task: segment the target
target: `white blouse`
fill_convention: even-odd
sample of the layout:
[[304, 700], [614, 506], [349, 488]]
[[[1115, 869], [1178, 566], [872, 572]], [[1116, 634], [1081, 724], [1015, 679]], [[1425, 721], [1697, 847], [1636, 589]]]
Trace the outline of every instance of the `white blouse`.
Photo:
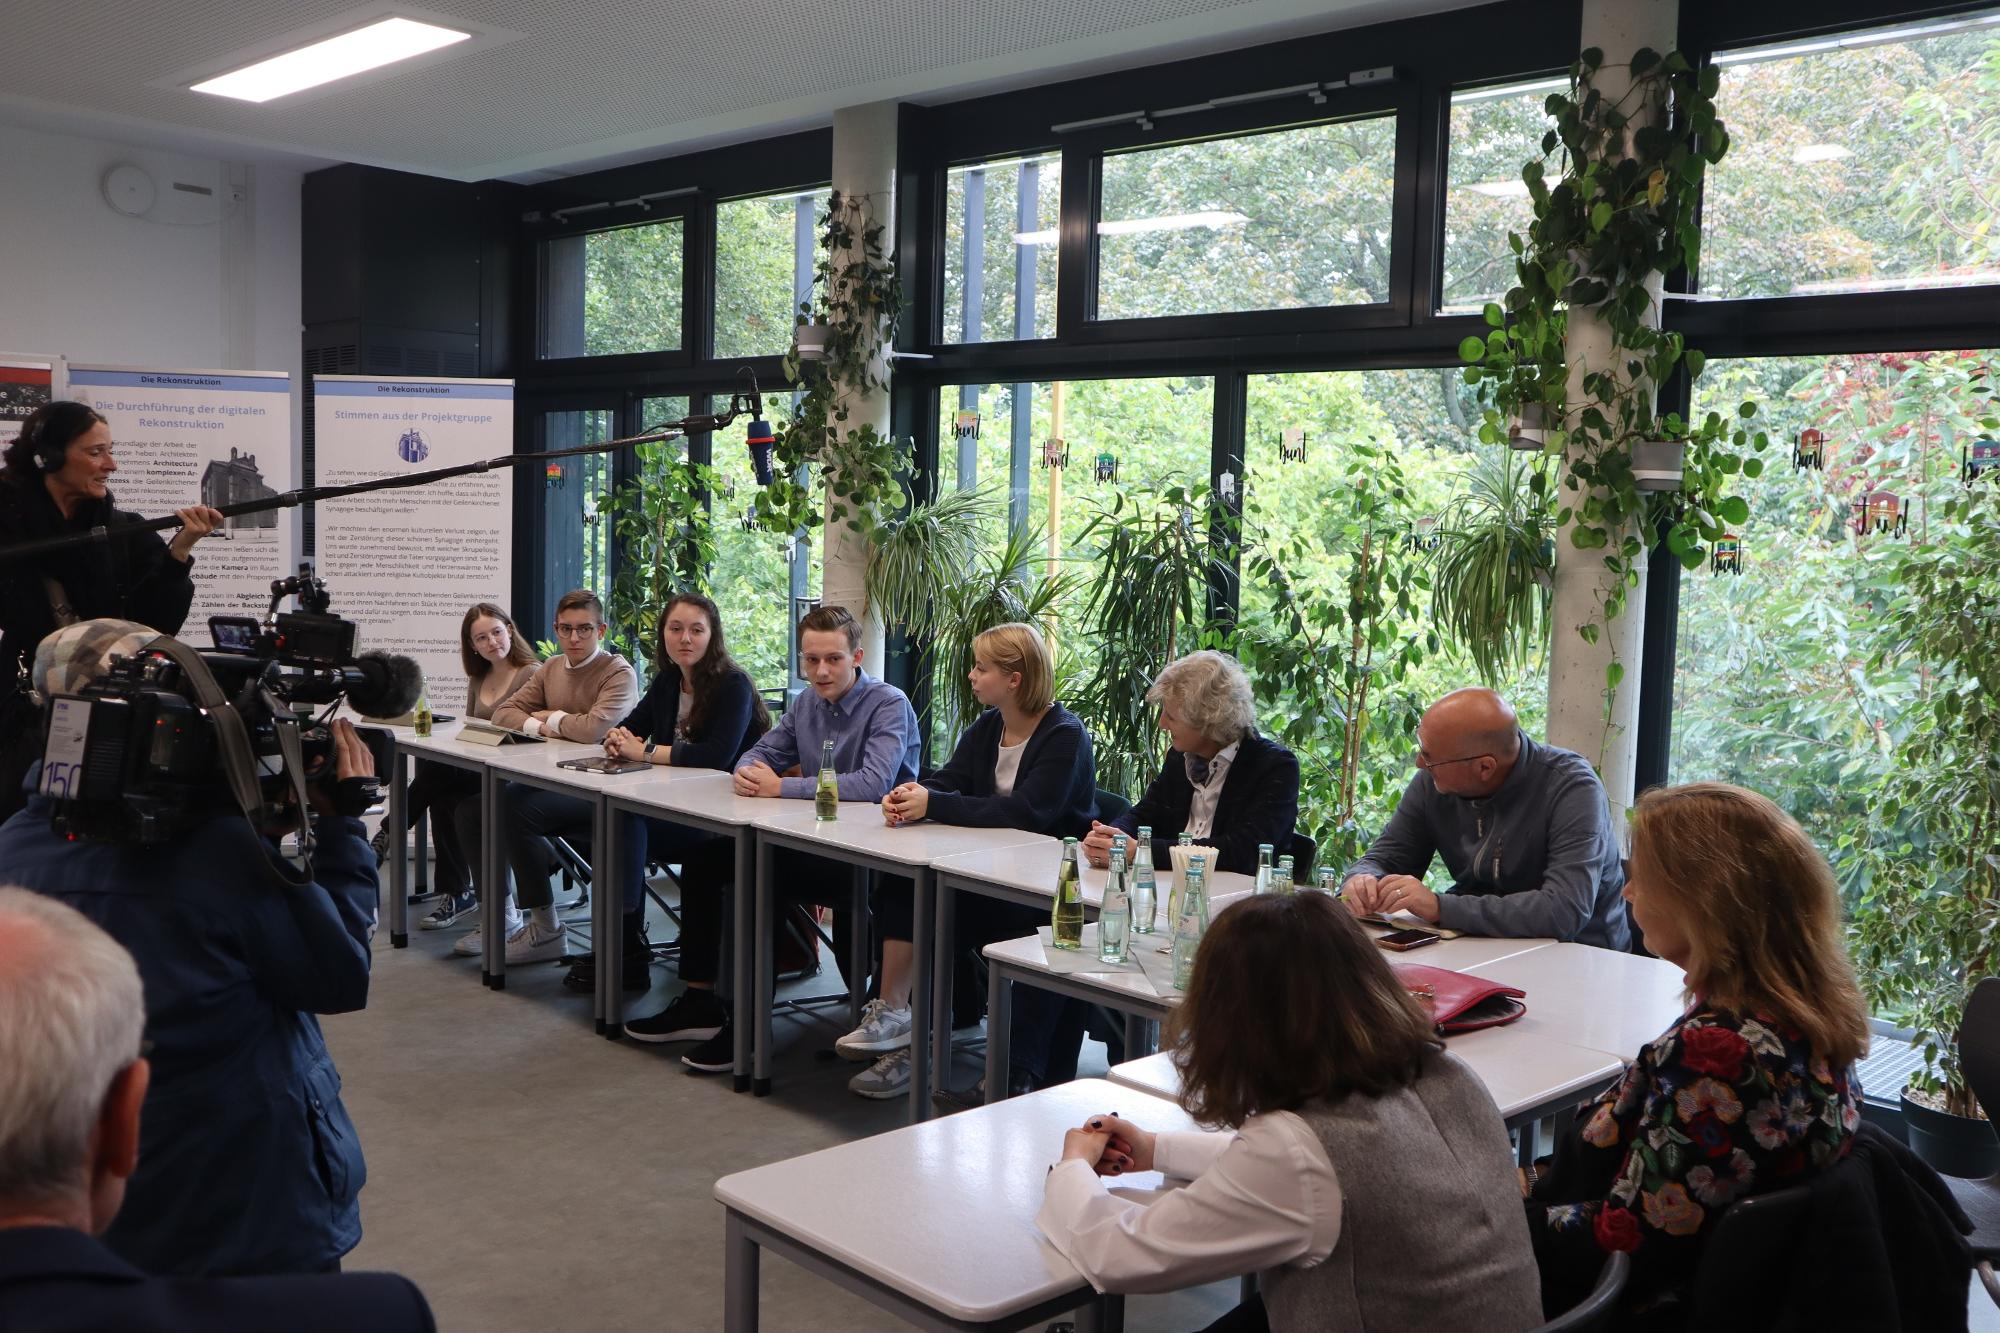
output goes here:
[[1115, 1196], [1106, 1189], [1118, 1179], [1101, 1177], [1082, 1161], [1062, 1161], [1049, 1173], [1036, 1225], [1098, 1290], [1137, 1293], [1164, 1292], [1288, 1264], [1308, 1269], [1322, 1263], [1339, 1241], [1342, 1194], [1335, 1170], [1319, 1138], [1296, 1113], [1278, 1112], [1250, 1118], [1236, 1133], [1164, 1132], [1157, 1136], [1154, 1167], [1168, 1178], [1167, 1189], [1148, 1205]]
[[1208, 838], [1213, 833], [1213, 822], [1228, 770], [1240, 748], [1240, 740], [1225, 747], [1209, 762], [1207, 782], [1198, 786], [1191, 784], [1192, 789], [1189, 812], [1185, 830], [1197, 841]]
[[1010, 796], [1016, 781], [1023, 752], [1027, 741], [1011, 746], [1000, 744], [995, 766], [995, 789], [998, 796]]

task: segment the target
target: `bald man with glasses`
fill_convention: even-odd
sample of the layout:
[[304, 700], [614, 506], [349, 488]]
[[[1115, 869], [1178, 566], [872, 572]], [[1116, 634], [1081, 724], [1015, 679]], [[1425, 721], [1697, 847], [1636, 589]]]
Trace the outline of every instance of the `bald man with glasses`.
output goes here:
[[[1492, 690], [1470, 687], [1446, 694], [1426, 712], [1417, 730], [1416, 771], [1388, 824], [1362, 858], [1347, 868], [1342, 898], [1355, 914], [1406, 911], [1427, 922], [1472, 935], [1530, 938], [1549, 937], [1623, 951], [1631, 946], [1623, 899], [1622, 855], [1603, 785], [1589, 763], [1575, 752], [1533, 742], [1521, 731], [1514, 710]], [[1434, 893], [1421, 879], [1440, 855], [1455, 882], [1449, 893]]]

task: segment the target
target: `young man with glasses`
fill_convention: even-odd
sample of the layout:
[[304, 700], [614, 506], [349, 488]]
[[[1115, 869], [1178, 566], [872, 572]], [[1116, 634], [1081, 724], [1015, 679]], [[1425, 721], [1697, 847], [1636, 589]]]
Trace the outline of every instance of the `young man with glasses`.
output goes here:
[[[1491, 689], [1469, 688], [1449, 692], [1426, 712], [1417, 730], [1416, 772], [1388, 824], [1363, 857], [1346, 869], [1342, 898], [1354, 913], [1406, 911], [1429, 923], [1474, 935], [1573, 941], [1621, 951], [1629, 949], [1630, 935], [1621, 892], [1624, 880], [1621, 852], [1602, 783], [1587, 761], [1571, 751], [1533, 742], [1520, 730], [1514, 710]], [[1435, 856], [1441, 856], [1455, 883], [1450, 893], [1436, 894], [1421, 881]]]
[[[557, 604], [554, 627], [562, 654], [543, 663], [531, 678], [493, 711], [494, 724], [546, 737], [596, 745], [632, 709], [639, 692], [634, 667], [601, 644], [607, 628], [600, 598], [585, 588], [566, 593]], [[507, 915], [506, 961], [510, 966], [562, 958], [567, 951], [567, 929], [554, 910], [550, 872], [554, 859], [545, 836], [574, 822], [562, 794], [510, 783], [501, 792], [502, 821], [516, 898]], [[483, 944], [477, 929], [453, 946], [457, 954], [478, 954]]]

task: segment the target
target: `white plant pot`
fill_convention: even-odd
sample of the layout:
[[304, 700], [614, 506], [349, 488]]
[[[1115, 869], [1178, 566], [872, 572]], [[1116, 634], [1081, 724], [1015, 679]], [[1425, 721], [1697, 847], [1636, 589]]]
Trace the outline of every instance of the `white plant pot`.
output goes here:
[[1683, 485], [1683, 444], [1678, 441], [1640, 441], [1633, 444], [1631, 462], [1635, 486], [1642, 491], [1678, 491]]
[[1508, 430], [1508, 446], [1515, 450], [1538, 453], [1544, 450], [1550, 428], [1546, 407], [1539, 403], [1524, 404], [1510, 420]]
[[800, 361], [817, 361], [824, 358], [829, 326], [815, 323], [795, 326], [795, 348]]

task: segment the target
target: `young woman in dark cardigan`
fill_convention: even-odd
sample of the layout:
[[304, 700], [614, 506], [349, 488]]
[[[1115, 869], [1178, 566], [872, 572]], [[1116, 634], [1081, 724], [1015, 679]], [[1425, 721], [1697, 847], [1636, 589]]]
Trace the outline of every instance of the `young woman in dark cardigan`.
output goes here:
[[[1053, 836], [1083, 836], [1096, 814], [1094, 760], [1090, 738], [1080, 720], [1053, 699], [1053, 661], [1045, 643], [1034, 626], [1016, 623], [997, 626], [975, 637], [969, 678], [975, 698], [987, 709], [960, 738], [947, 764], [929, 777], [893, 788], [882, 801], [886, 823], [894, 827], [925, 819], [964, 826], [1010, 828]], [[910, 890], [894, 887], [877, 893], [873, 911], [883, 939], [880, 997], [868, 1004], [861, 1026], [836, 1043], [842, 1055], [876, 1062], [849, 1083], [862, 1096], [887, 1098], [907, 1091], [913, 908]], [[1046, 912], [963, 893], [958, 900], [958, 938], [961, 948], [1031, 931]]]
[[[679, 767], [727, 770], [770, 728], [769, 715], [752, 681], [727, 652], [717, 606], [699, 593], [680, 593], [669, 602], [660, 615], [658, 672], [632, 712], [604, 737], [607, 757]], [[645, 875], [648, 861], [685, 863], [717, 839], [711, 832], [625, 813], [615, 822], [625, 880], [620, 886], [624, 914], [626, 987], [647, 988], [649, 956], [642, 933]], [[704, 912], [719, 912], [717, 892], [696, 885], [702, 875], [683, 875], [683, 979], [692, 988], [713, 989], [713, 974], [698, 980], [689, 973], [702, 971], [701, 959], [686, 957], [690, 915], [699, 927]], [[594, 959], [574, 965], [565, 983], [575, 990], [595, 987]]]

